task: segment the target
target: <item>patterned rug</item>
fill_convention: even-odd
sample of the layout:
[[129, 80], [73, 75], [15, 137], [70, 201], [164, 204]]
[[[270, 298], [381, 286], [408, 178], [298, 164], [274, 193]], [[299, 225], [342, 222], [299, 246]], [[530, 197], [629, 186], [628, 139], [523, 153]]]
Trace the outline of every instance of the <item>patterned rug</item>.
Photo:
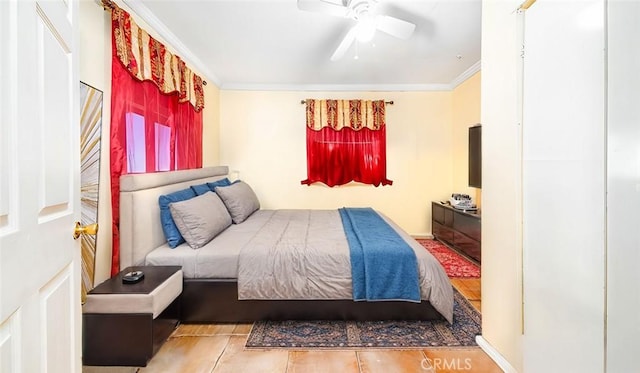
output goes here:
[[449, 278], [480, 278], [480, 269], [477, 265], [440, 242], [432, 239], [417, 239], [443, 266]]
[[336, 349], [351, 348], [400, 348], [405, 349], [431, 347], [461, 347], [476, 346], [475, 336], [481, 333], [481, 316], [466, 299], [454, 289], [454, 321], [452, 325], [443, 320], [429, 321], [369, 321], [365, 322], [349, 321], [260, 321], [255, 323], [247, 340], [245, 347], [250, 349], [263, 348], [285, 348], [289, 349], [320, 348]]

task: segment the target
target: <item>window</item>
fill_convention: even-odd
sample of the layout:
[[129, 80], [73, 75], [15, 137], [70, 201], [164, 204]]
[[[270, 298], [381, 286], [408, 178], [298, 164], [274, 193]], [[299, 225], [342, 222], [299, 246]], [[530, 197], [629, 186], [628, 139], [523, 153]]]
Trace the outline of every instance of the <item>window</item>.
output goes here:
[[377, 186], [382, 185], [391, 185], [393, 181], [386, 179], [386, 140], [385, 105], [384, 101], [344, 100], [307, 100], [307, 125], [306, 129], [307, 147], [307, 178], [300, 183], [308, 185], [317, 182], [321, 182], [331, 187], [346, 184], [353, 181]]
[[[171, 131], [170, 127], [159, 123], [155, 123], [155, 148], [156, 154], [155, 171], [169, 171], [171, 167], [170, 147]], [[174, 165], [178, 162], [174, 162]]]
[[126, 138], [127, 160], [127, 173], [142, 173], [146, 172], [145, 132], [145, 126], [144, 117], [138, 114], [132, 113], [126, 113]]
[[[168, 171], [172, 169], [171, 164], [171, 128], [164, 124], [158, 123], [154, 123], [153, 132], [154, 166], [152, 170], [148, 171], [147, 166], [147, 146], [146, 135], [147, 131], [146, 126], [145, 117], [139, 114], [133, 113], [126, 113], [126, 143], [127, 165], [127, 173], [141, 173], [157, 171]], [[173, 163], [173, 169], [177, 169], [177, 159]]]

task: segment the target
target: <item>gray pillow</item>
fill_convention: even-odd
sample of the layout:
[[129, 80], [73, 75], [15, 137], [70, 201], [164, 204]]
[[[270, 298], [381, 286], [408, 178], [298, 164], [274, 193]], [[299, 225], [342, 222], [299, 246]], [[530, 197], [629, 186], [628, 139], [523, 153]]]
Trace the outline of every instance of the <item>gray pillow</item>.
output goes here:
[[176, 202], [169, 204], [170, 211], [174, 221], [178, 229], [191, 248], [197, 249], [205, 245], [232, 224], [231, 217], [224, 204], [216, 194], [211, 191], [185, 201]]
[[215, 192], [219, 195], [230, 214], [234, 224], [238, 224], [241, 223], [249, 217], [254, 212], [260, 208], [260, 204], [256, 195], [249, 185], [242, 181], [238, 181], [228, 186], [219, 186], [215, 188]]

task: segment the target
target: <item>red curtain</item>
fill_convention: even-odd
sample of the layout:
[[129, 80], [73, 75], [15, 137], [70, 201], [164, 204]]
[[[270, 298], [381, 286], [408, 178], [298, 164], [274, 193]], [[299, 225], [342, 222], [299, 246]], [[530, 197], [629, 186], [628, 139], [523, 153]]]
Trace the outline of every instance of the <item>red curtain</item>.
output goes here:
[[386, 179], [386, 150], [385, 129], [376, 130], [362, 129], [357, 131], [346, 127], [338, 131], [326, 126], [317, 132], [307, 127], [307, 168], [308, 178], [302, 181], [302, 184], [310, 184], [316, 182], [321, 182], [331, 187], [348, 183], [352, 181], [375, 185], [391, 185], [393, 181]]
[[307, 178], [300, 183], [308, 185], [317, 182], [321, 182], [331, 187], [346, 184], [353, 181], [377, 186], [382, 185], [391, 185], [392, 181], [386, 178], [386, 125], [384, 121], [384, 101], [365, 102], [358, 100], [341, 101], [335, 100], [307, 100], [307, 126], [306, 130], [307, 146]]
[[[138, 167], [138, 172], [149, 172], [197, 168], [202, 167], [202, 111], [197, 112], [189, 102], [178, 103], [178, 94], [162, 94], [152, 81], [138, 81], [127, 71], [114, 53], [112, 63], [111, 132], [111, 187], [113, 241], [111, 275], [119, 273], [119, 192], [119, 179], [121, 175], [128, 173], [128, 162], [133, 155], [131, 146], [127, 147], [127, 119], [131, 129], [132, 115], [142, 117], [144, 125], [144, 150], [146, 161], [142, 171]], [[158, 124], [170, 130], [170, 137], [168, 155], [164, 149], [157, 149]], [[170, 159], [165, 169], [159, 168], [159, 156]]]

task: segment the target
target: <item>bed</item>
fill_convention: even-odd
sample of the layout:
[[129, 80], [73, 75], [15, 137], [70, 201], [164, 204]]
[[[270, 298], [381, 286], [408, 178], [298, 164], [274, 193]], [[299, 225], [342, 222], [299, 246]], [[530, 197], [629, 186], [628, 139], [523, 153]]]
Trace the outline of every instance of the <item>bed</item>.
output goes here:
[[[201, 247], [194, 249], [185, 242], [171, 249], [163, 230], [158, 202], [160, 197], [195, 186], [219, 182], [228, 177], [228, 168], [223, 166], [198, 169], [146, 174], [123, 175], [120, 180], [120, 269], [135, 265], [179, 265], [183, 267], [184, 281], [181, 305], [181, 320], [185, 323], [249, 322], [267, 319], [329, 320], [338, 319], [361, 320], [417, 320], [446, 319], [451, 323], [453, 312], [453, 290], [444, 269], [432, 255], [391, 220], [380, 213], [373, 214], [386, 223], [415, 255], [418, 299], [390, 298], [376, 301], [354, 300], [358, 279], [345, 274], [345, 268], [357, 260], [349, 252], [349, 234], [342, 228], [349, 211], [325, 210], [277, 210], [259, 209], [245, 217], [242, 222], [230, 225]], [[286, 254], [279, 258], [270, 247], [275, 242], [307, 255], [302, 259]], [[305, 248], [300, 250], [301, 241], [307, 242]], [[354, 209], [359, 214], [363, 209]]]

